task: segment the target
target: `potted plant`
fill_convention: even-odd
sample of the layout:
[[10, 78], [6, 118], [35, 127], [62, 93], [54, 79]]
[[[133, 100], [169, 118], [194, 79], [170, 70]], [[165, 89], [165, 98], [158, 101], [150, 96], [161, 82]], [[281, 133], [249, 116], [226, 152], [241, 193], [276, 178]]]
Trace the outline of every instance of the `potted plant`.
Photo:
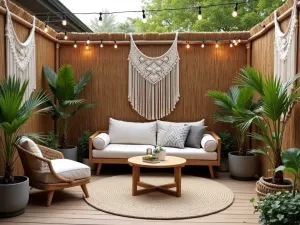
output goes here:
[[157, 146], [153, 151], [154, 154], [158, 156], [158, 158], [160, 161], [164, 161], [166, 156], [166, 152], [164, 148], [161, 146]]
[[15, 154], [16, 150], [15, 146], [19, 141], [22, 136], [37, 137], [37, 135], [31, 134], [20, 134], [20, 129], [34, 114], [47, 111], [49, 108], [34, 110], [39, 106], [45, 103], [47, 99], [43, 92], [32, 93], [28, 99], [24, 98], [28, 84], [28, 80], [22, 83], [20, 79], [15, 77], [9, 77], [0, 83], [0, 129], [4, 132], [0, 137], [3, 149], [0, 154], [2, 153], [2, 159], [4, 163], [4, 176], [0, 176], [0, 217], [7, 217], [16, 216], [22, 214], [28, 202], [29, 196], [29, 179], [25, 176], [14, 176], [13, 172], [15, 160]]
[[[260, 213], [260, 223], [268, 225], [285, 225], [283, 224], [291, 225], [296, 225], [300, 224], [300, 195], [296, 191], [296, 184], [297, 178], [300, 179], [299, 175], [300, 167], [300, 149], [296, 149], [292, 148], [282, 152], [282, 160], [284, 165], [279, 167], [274, 171], [285, 171], [290, 172], [294, 175], [293, 190], [294, 191], [290, 192], [283, 191], [275, 193], [270, 193], [260, 198], [256, 205], [254, 205], [255, 211]], [[254, 204], [254, 199], [249, 200]]]
[[215, 121], [228, 123], [232, 124], [235, 131], [235, 139], [237, 146], [238, 151], [232, 151], [228, 154], [229, 166], [229, 170], [232, 177], [236, 179], [240, 179], [244, 180], [253, 179], [253, 177], [257, 172], [258, 159], [256, 155], [247, 151], [247, 129], [241, 129], [238, 125], [240, 121], [240, 112], [247, 111], [251, 112], [257, 110], [260, 106], [259, 102], [253, 102], [254, 91], [251, 89], [246, 87], [242, 88], [235, 86], [230, 88], [228, 93], [215, 90], [211, 90], [207, 92], [207, 96], [214, 98], [215, 104], [220, 107], [220, 111], [214, 114]]
[[45, 140], [44, 141], [46, 147], [56, 150], [58, 149], [58, 138], [57, 134], [53, 131], [50, 131], [46, 136]]
[[[253, 90], [258, 96], [261, 103], [260, 109], [252, 112], [246, 111], [240, 113], [239, 129], [244, 131], [248, 130], [250, 124], [253, 123], [257, 128], [257, 132], [252, 132], [251, 137], [263, 143], [265, 147], [253, 150], [254, 153], [260, 153], [266, 156], [270, 161], [273, 168], [276, 168], [282, 165], [281, 153], [284, 134], [289, 115], [289, 111], [292, 106], [300, 97], [298, 93], [299, 87], [291, 90], [291, 86], [300, 76], [299, 74], [297, 75], [286, 83], [282, 83], [279, 78], [272, 75], [270, 76], [264, 76], [260, 73], [256, 72], [252, 67], [247, 67], [241, 70], [241, 75], [237, 80], [237, 84]], [[290, 190], [293, 188], [290, 180], [284, 179], [282, 171], [278, 170], [273, 172], [273, 177], [266, 178], [262, 176], [257, 183], [257, 191], [259, 195], [268, 193], [269, 192], [276, 192], [283, 189]]]
[[79, 93], [81, 92], [91, 78], [92, 73], [90, 72], [85, 73], [80, 79], [76, 85], [73, 71], [71, 65], [64, 65], [60, 67], [58, 74], [57, 74], [50, 68], [46, 66], [43, 66], [43, 72], [47, 79], [50, 88], [57, 101], [56, 102], [49, 98], [48, 103], [54, 110], [51, 111], [51, 116], [53, 120], [57, 122], [58, 126], [58, 130], [59, 144], [58, 149], [63, 153], [65, 158], [77, 161], [77, 146], [69, 145], [67, 141], [68, 132], [70, 127], [69, 122], [72, 116], [76, 115], [82, 108], [91, 108], [95, 106], [95, 103], [85, 103], [85, 100], [81, 98], [78, 98]]
[[88, 131], [84, 131], [82, 135], [78, 138], [78, 146], [79, 144], [78, 151], [79, 161], [80, 161], [84, 164], [89, 166], [92, 169], [90, 170], [95, 170], [96, 168], [96, 164], [93, 164], [89, 163], [89, 138], [92, 134], [91, 132], [87, 130]]
[[234, 151], [235, 151], [236, 147], [235, 138], [226, 130], [219, 132], [218, 135], [220, 137], [221, 141], [221, 161], [219, 169], [222, 172], [227, 172], [229, 171], [228, 156], [229, 152]]

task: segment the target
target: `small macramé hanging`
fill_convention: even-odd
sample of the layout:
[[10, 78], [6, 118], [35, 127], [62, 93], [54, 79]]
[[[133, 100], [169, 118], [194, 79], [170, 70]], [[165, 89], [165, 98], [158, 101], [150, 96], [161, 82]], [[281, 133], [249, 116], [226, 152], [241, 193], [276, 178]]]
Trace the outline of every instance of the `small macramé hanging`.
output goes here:
[[[297, 24], [297, 0], [294, 0], [291, 16], [288, 26], [285, 33], [282, 31], [278, 22], [277, 14], [276, 10], [274, 13], [275, 35], [274, 58], [274, 75], [280, 78], [281, 82], [285, 83], [293, 77], [295, 76], [296, 72], [296, 48], [297, 44], [296, 42], [297, 34], [296, 30]], [[291, 84], [288, 94], [290, 94], [293, 87]]]
[[6, 0], [4, 0], [7, 12], [6, 21], [6, 33], [5, 31], [6, 39], [6, 53], [7, 77], [15, 75], [19, 77], [22, 82], [29, 79], [29, 83], [25, 95], [25, 100], [27, 100], [33, 91], [36, 87], [36, 67], [35, 44], [35, 23], [36, 19], [33, 16], [33, 21], [32, 28], [28, 37], [26, 41], [22, 43], [18, 38], [14, 29], [10, 11], [9, 10]]
[[178, 33], [176, 33], [174, 41], [169, 50], [159, 57], [151, 57], [147, 56], [140, 51], [136, 45], [131, 34], [130, 35], [130, 51], [128, 61], [129, 59], [129, 77], [128, 98], [134, 110], [138, 112], [138, 114], [149, 120], [159, 119], [169, 114], [174, 110], [175, 106], [178, 101], [180, 96], [179, 91], [179, 56], [177, 48], [177, 43]]

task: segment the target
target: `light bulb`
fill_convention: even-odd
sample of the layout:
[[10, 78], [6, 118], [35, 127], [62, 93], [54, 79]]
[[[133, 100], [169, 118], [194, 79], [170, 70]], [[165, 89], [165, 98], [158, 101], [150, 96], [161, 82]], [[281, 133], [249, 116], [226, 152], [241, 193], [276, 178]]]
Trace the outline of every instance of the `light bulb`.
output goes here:
[[74, 44], [74, 48], [77, 48], [77, 42], [75, 40]]
[[47, 33], [48, 31], [48, 26], [49, 25], [45, 24], [44, 31], [45, 32]]
[[64, 39], [67, 40], [68, 38], [66, 30], [65, 32]]
[[113, 42], [115, 42], [114, 47], [115, 49], [118, 48], [116, 41]]
[[186, 44], [186, 48], [189, 49], [190, 47], [189, 41], [187, 41]]
[[201, 48], [204, 48], [205, 47], [204, 40], [202, 44], [201, 43]]
[[232, 16], [235, 17], [237, 17], [238, 13], [237, 10], [238, 12], [238, 3], [235, 3], [235, 7], [233, 13], [232, 11]]
[[90, 40], [88, 35], [87, 45], [88, 44], [90, 44]]
[[238, 44], [238, 42], [235, 42], [234, 45], [237, 46]]
[[217, 48], [219, 48], [219, 44], [217, 42], [215, 46]]
[[233, 46], [232, 42], [231, 44], [230, 42], [230, 48], [234, 47]]
[[236, 43], [236, 40], [231, 41], [234, 43]]
[[103, 44], [103, 40], [101, 38], [101, 42], [100, 47], [103, 48], [104, 46]]
[[198, 20], [202, 20], [203, 16], [202, 18], [201, 6], [199, 6], [198, 19]]
[[145, 14], [145, 10], [142, 10], [143, 15], [142, 13], [142, 19], [143, 23], [147, 23], [147, 19]]
[[100, 13], [99, 20], [98, 21], [98, 25], [101, 26], [102, 26], [102, 13]]
[[90, 45], [86, 44], [86, 50], [89, 50], [89, 46]]
[[64, 15], [64, 17], [62, 21], [62, 25], [65, 26], [67, 25], [66, 15]]
[[239, 44], [241, 41], [241, 39], [238, 39]]

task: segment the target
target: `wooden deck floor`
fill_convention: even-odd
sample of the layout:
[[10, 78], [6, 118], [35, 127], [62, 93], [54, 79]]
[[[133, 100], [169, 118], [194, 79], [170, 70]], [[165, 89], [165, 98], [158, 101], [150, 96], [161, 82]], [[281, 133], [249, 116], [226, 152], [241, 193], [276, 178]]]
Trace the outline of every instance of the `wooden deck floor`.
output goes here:
[[[31, 190], [29, 203], [24, 214], [18, 217], [0, 220], [0, 224], [10, 225], [15, 224], [33, 225], [42, 224], [62, 224], [66, 225], [71, 224], [87, 224], [110, 225], [166, 225], [176, 224], [180, 225], [189, 224], [187, 225], [200, 224], [214, 225], [231, 224], [235, 225], [254, 224], [258, 224], [258, 215], [253, 213], [253, 208], [249, 200], [250, 198], [255, 197], [255, 181], [238, 181], [230, 179], [228, 174], [221, 174], [215, 180], [229, 187], [235, 194], [234, 204], [227, 209], [219, 213], [203, 217], [185, 220], [177, 220], [167, 221], [134, 219], [130, 218], [116, 216], [105, 213], [95, 209], [85, 203], [81, 189], [77, 187], [63, 190], [65, 191], [57, 191], [54, 196], [53, 202], [51, 207], [45, 207], [46, 199], [46, 194], [43, 192], [35, 190]], [[100, 177], [92, 176], [92, 182], [104, 177]]]

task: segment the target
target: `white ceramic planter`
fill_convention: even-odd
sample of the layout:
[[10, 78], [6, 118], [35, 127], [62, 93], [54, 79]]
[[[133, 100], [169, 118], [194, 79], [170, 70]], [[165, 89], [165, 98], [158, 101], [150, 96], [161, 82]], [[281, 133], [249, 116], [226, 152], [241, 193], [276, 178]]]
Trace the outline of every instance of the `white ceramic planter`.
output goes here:
[[164, 161], [166, 156], [166, 151], [160, 151], [158, 155], [160, 161]]

